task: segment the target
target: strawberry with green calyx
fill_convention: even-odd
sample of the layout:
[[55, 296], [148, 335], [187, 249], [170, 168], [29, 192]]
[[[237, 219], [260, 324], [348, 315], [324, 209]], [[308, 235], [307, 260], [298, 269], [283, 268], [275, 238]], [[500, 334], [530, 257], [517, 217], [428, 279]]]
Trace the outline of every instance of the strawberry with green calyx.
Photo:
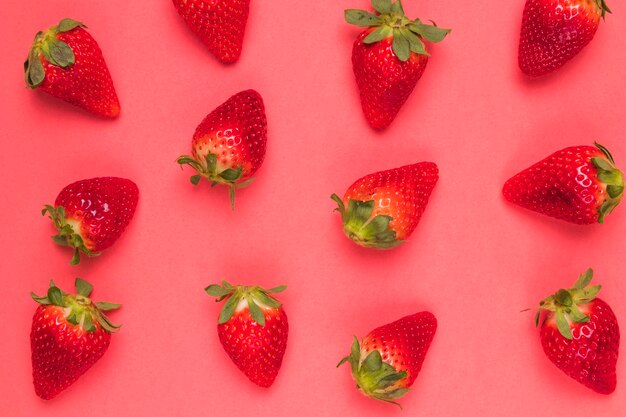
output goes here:
[[70, 19], [62, 19], [59, 24], [50, 28], [45, 32], [38, 32], [33, 43], [27, 59], [24, 65], [25, 79], [27, 87], [41, 90], [65, 101], [101, 116], [113, 118], [118, 116], [120, 112], [120, 104], [109, 72], [98, 44], [86, 30], [86, 26], [80, 22]]
[[[579, 277], [572, 288], [562, 289], [541, 301], [535, 320], [536, 325], [541, 327], [540, 337], [543, 349], [548, 358], [564, 373], [591, 389], [602, 394], [610, 394], [616, 389], [616, 366], [618, 357], [620, 333], [616, 317], [607, 303], [596, 297], [601, 288], [601, 285], [589, 285], [593, 276], [593, 269], [589, 269]], [[545, 312], [544, 320], [540, 324], [541, 312]]]
[[280, 369], [286, 348], [288, 336], [288, 320], [282, 305], [272, 294], [279, 293], [285, 290], [285, 285], [266, 290], [257, 286], [250, 286], [232, 285], [224, 280], [221, 286], [217, 284], [210, 285], [204, 289], [210, 295], [218, 298], [216, 302], [226, 301], [220, 313], [218, 321], [218, 334], [222, 346], [236, 366], [254, 383], [262, 387], [268, 387], [272, 385]]
[[393, 2], [389, 0], [371, 0], [375, 13], [351, 8], [345, 11], [345, 19], [348, 23], [367, 28], [357, 38], [354, 44], [352, 54], [353, 69], [360, 93], [362, 107], [367, 120], [374, 129], [384, 129], [393, 121], [402, 106], [408, 98], [424, 71], [430, 55], [424, 41], [441, 42], [451, 30], [424, 23], [419, 19], [412, 20], [406, 17], [400, 0]]
[[32, 298], [40, 304], [34, 316], [30, 335], [34, 386], [37, 396], [47, 400], [52, 399], [72, 384], [102, 357], [110, 344], [111, 333], [118, 331], [119, 327], [111, 323], [103, 312], [117, 309], [122, 305], [105, 302], [93, 302], [90, 298], [92, 285], [78, 277], [75, 282], [77, 294], [69, 294], [61, 290], [51, 280], [47, 295], [41, 296], [31, 293]]

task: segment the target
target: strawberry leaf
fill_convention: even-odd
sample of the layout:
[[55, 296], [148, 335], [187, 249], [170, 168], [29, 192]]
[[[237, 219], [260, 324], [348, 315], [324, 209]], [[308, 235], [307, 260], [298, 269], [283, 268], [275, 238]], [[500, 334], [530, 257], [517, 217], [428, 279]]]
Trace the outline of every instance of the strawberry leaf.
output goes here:
[[561, 335], [567, 339], [571, 340], [573, 338], [570, 326], [562, 310], [557, 310], [556, 315], [556, 324], [559, 331]]
[[[48, 42], [49, 44], [49, 55], [51, 63], [61, 67], [66, 68], [75, 63], [75, 57], [73, 52], [71, 48], [68, 44], [55, 38], [50, 38]], [[43, 49], [44, 51], [47, 49]]]
[[260, 307], [250, 298], [247, 298], [247, 302], [250, 314], [253, 320], [259, 324], [261, 326], [265, 326], [265, 319], [264, 314]]
[[405, 62], [409, 59], [410, 55], [410, 46], [409, 42], [405, 36], [403, 36], [399, 29], [393, 29], [393, 36], [392, 49], [394, 53], [400, 61]]
[[233, 295], [227, 300], [222, 309], [219, 316], [218, 321], [219, 324], [223, 324], [229, 321], [232, 317], [238, 305], [240, 300], [240, 296]]
[[593, 277], [593, 272], [592, 268], [588, 268], [584, 273], [580, 275], [574, 286], [575, 289], [583, 289], [588, 286], [591, 281]]
[[607, 192], [611, 198], [616, 198], [620, 196], [623, 192], [624, 190], [624, 186], [614, 185], [607, 185], [607, 189], [606, 187]]
[[109, 311], [117, 309], [121, 307], [123, 305], [119, 304], [112, 303], [106, 302], [96, 302], [95, 304], [98, 309], [102, 311]]
[[392, 10], [392, 0], [372, 0], [372, 6], [375, 10], [381, 14], [389, 14]]
[[374, 372], [380, 370], [382, 366], [382, 358], [380, 353], [378, 350], [374, 350], [370, 352], [363, 362], [363, 366], [369, 371]]
[[66, 32], [74, 29], [79, 26], [82, 27], [86, 28], [86, 26], [80, 22], [72, 19], [67, 18], [63, 18], [60, 22], [57, 27], [57, 32], [61, 33], [62, 32]]
[[54, 286], [53, 286], [48, 289], [47, 297], [52, 304], [54, 305], [63, 307], [63, 296], [61, 291], [58, 287]]
[[267, 290], [268, 293], [279, 293], [284, 291], [288, 288], [287, 287], [286, 285], [282, 285], [280, 286], [274, 287]]
[[348, 9], [344, 11], [344, 17], [347, 23], [355, 25], [359, 27], [379, 26], [382, 22], [381, 18], [373, 14], [363, 10], [352, 9]]
[[362, 42], [366, 44], [370, 44], [378, 42], [392, 35], [394, 30], [388, 26], [384, 25], [380, 26], [365, 37]]
[[89, 297], [93, 289], [93, 286], [88, 282], [80, 278], [76, 278], [75, 282], [75, 286], [77, 293], [86, 297]]

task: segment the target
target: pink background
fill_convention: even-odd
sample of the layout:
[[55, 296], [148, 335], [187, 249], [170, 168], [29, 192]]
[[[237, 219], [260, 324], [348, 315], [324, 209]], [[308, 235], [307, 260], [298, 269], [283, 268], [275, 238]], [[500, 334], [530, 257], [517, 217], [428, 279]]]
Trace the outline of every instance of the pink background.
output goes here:
[[[0, 337], [0, 412], [6, 416], [180, 416], [271, 415], [276, 416], [387, 415], [580, 416], [617, 416], [626, 408], [626, 357], [618, 362], [618, 388], [610, 397], [598, 395], [560, 373], [543, 355], [530, 312], [519, 313], [560, 287], [570, 285], [589, 265], [595, 268], [602, 298], [609, 302], [626, 330], [626, 305], [619, 302], [625, 291], [626, 207], [618, 207], [603, 226], [577, 227], [528, 212], [505, 203], [499, 190], [508, 177], [559, 148], [599, 141], [611, 149], [619, 165], [626, 167], [624, 102], [626, 5], [617, 0], [590, 47], [556, 74], [537, 81], [526, 80], [517, 69], [516, 56], [523, 1], [405, 1], [406, 12], [454, 29], [449, 37], [431, 50], [433, 57], [418, 87], [390, 129], [380, 134], [370, 129], [362, 116], [350, 61], [351, 44], [360, 29], [343, 23], [343, 8], [368, 7], [369, 0], [322, 0], [311, 2], [253, 0], [241, 61], [224, 67], [188, 31], [169, 0], [106, 1], [10, 0], [0, 15], [3, 39], [0, 85], [2, 91], [0, 173], [4, 197], [1, 275], [4, 281]], [[28, 291], [45, 292], [49, 278], [68, 290], [77, 275], [94, 283], [96, 299], [125, 304], [109, 317], [123, 325], [103, 359], [69, 390], [48, 403], [35, 396], [31, 381], [29, 335], [34, 305]], [[236, 213], [230, 210], [226, 189], [193, 188], [174, 160], [189, 151], [192, 132], [205, 115], [236, 92], [256, 88], [265, 100], [269, 128], [268, 153], [255, 183], [238, 194]], [[361, 175], [424, 160], [437, 162], [441, 176], [422, 220], [408, 244], [386, 253], [359, 248], [344, 237], [329, 194], [342, 192]], [[114, 122], [100, 119], [23, 86], [22, 64], [34, 35], [65, 17], [83, 20], [103, 50], [122, 104], [122, 116]], [[290, 286], [281, 296], [292, 328], [282, 370], [271, 389], [256, 388], [234, 367], [220, 347], [215, 328], [219, 308], [202, 290], [223, 277], [235, 283]], [[437, 316], [440, 326], [413, 391], [401, 400], [406, 411], [365, 398], [355, 390], [348, 368], [334, 369], [339, 359], [348, 353], [353, 335], [363, 336], [374, 327], [427, 308]], [[38, 214], [44, 203], [52, 202], [61, 188], [75, 180], [108, 175], [131, 178], [141, 190], [138, 212], [123, 237], [100, 257], [70, 267], [70, 250], [53, 245], [51, 223]]]

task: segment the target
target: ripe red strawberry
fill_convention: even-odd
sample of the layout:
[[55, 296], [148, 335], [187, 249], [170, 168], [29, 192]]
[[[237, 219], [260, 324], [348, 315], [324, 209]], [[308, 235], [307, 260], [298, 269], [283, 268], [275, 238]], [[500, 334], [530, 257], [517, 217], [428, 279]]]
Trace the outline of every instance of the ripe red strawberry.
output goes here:
[[360, 94], [362, 107], [367, 120], [374, 129], [384, 129], [393, 121], [401, 107], [408, 98], [424, 71], [429, 57], [424, 41], [441, 42], [450, 30], [422, 23], [419, 19], [411, 20], [406, 17], [400, 0], [392, 3], [392, 0], [371, 0], [375, 13], [371, 13], [363, 10], [350, 9], [345, 11], [345, 18], [348, 23], [367, 28], [357, 38], [354, 44], [352, 54], [353, 69]]
[[54, 207], [47, 204], [42, 211], [42, 215], [48, 214], [59, 233], [52, 238], [58, 244], [75, 248], [71, 264], [75, 265], [80, 262], [80, 253], [90, 256], [98, 256], [99, 252], [109, 247], [117, 240], [133, 217], [138, 200], [139, 191], [135, 183], [127, 179], [112, 177], [102, 177], [78, 181], [67, 186], [57, 196]]
[[280, 302], [270, 294], [285, 291], [286, 286], [281, 286], [267, 290], [257, 286], [234, 286], [223, 280], [222, 286], [215, 284], [209, 286], [204, 290], [211, 296], [218, 297], [217, 302], [227, 299], [218, 318], [218, 333], [220, 341], [226, 352], [238, 368], [253, 382], [262, 387], [268, 387], [272, 385], [279, 371], [286, 348], [288, 336], [288, 320]]
[[408, 392], [418, 375], [437, 328], [437, 320], [431, 312], [420, 312], [403, 318], [375, 329], [362, 339], [360, 343], [355, 336], [350, 355], [344, 358], [339, 362], [338, 367], [346, 362], [350, 363], [353, 377], [359, 390], [366, 396], [398, 405], [394, 400], [403, 396]]
[[535, 321], [538, 326], [542, 311], [547, 312], [541, 324], [540, 336], [544, 352], [555, 365], [569, 376], [591, 389], [602, 394], [610, 394], [616, 389], [616, 366], [619, 348], [619, 329], [616, 317], [607, 303], [596, 297], [601, 287], [600, 285], [589, 286], [593, 276], [593, 271], [589, 269], [580, 276], [573, 288], [560, 290], [540, 302], [539, 310]]
[[36, 36], [24, 66], [27, 87], [44, 91], [54, 96], [88, 111], [106, 117], [116, 118], [120, 112], [120, 104], [111, 77], [99, 46], [89, 33], [85, 30], [86, 26], [79, 22], [69, 19], [62, 19], [59, 24], [50, 28], [45, 32], [38, 32]]
[[224, 103], [208, 114], [196, 129], [192, 142], [192, 156], [183, 155], [176, 160], [180, 165], [188, 164], [199, 173], [191, 177], [192, 184], [197, 185], [203, 176], [214, 186], [219, 183], [229, 186], [231, 204], [234, 209], [235, 189], [247, 186], [253, 180], [252, 176], [262, 164], [265, 154], [267, 138], [267, 125], [263, 101], [259, 93], [253, 90], [245, 90], [231, 97]]
[[508, 201], [528, 209], [553, 217], [577, 224], [603, 223], [605, 217], [620, 203], [624, 189], [624, 179], [621, 171], [616, 168], [613, 158], [606, 148], [596, 142], [595, 147], [589, 146], [569, 147], [558, 151], [509, 179], [504, 185], [503, 194]]
[[41, 297], [31, 293], [32, 299], [41, 304], [36, 310], [33, 320], [30, 338], [31, 342], [33, 377], [35, 392], [40, 398], [48, 400], [53, 398], [71, 385], [103, 356], [109, 346], [112, 332], [116, 332], [120, 327], [111, 323], [103, 312], [119, 308], [121, 305], [104, 302], [93, 302], [89, 297], [92, 291], [92, 285], [78, 277], [75, 283], [77, 294], [67, 294], [51, 282], [46, 296]]
[[342, 199], [334, 193], [331, 197], [339, 206], [335, 209], [342, 214], [344, 233], [359, 245], [381, 249], [387, 249], [397, 246], [405, 241], [415, 229], [428, 202], [429, 197], [438, 179], [438, 169], [435, 163], [429, 162], [421, 162], [415, 164], [370, 174], [358, 180], [349, 187]]
[[241, 52], [246, 24], [248, 17], [250, 0], [173, 0], [174, 5], [189, 27], [222, 63], [233, 63], [239, 59]]
[[524, 8], [518, 55], [519, 67], [526, 74], [533, 77], [545, 75], [559, 68], [575, 56], [593, 39], [601, 19], [605, 18], [605, 13], [611, 13], [604, 0], [527, 0]]

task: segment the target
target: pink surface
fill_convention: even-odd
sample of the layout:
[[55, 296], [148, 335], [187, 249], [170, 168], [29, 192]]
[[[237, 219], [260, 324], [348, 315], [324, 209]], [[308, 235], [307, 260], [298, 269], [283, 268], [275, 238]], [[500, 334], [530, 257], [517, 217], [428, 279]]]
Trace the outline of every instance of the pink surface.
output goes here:
[[[522, 77], [515, 62], [523, 2], [404, 1], [406, 12], [454, 29], [449, 37], [435, 48], [424, 77], [393, 125], [383, 133], [372, 132], [363, 118], [350, 63], [351, 45], [359, 30], [343, 23], [343, 8], [368, 6], [369, 0], [297, 2], [253, 0], [241, 61], [232, 66], [221, 65], [188, 31], [169, 0], [87, 2], [22, 0], [3, 5], [0, 22], [3, 29], [0, 175], [4, 197], [1, 275], [4, 283], [0, 335], [0, 411], [3, 416], [223, 416], [230, 415], [317, 416], [344, 415], [501, 416], [618, 416], [626, 407], [626, 357], [618, 361], [618, 388], [610, 397], [598, 395], [560, 373], [543, 355], [530, 312], [520, 313], [557, 288], [572, 284], [580, 272], [593, 265], [605, 298], [626, 330], [626, 305], [619, 302], [625, 291], [626, 207], [618, 207], [603, 226], [579, 227], [536, 215], [505, 203], [499, 191], [506, 178], [559, 148], [599, 141], [611, 149], [619, 165], [626, 167], [624, 102], [626, 5], [616, 0], [591, 46], [554, 76], [531, 82]], [[123, 326], [104, 358], [70, 389], [49, 403], [36, 398], [31, 381], [29, 333], [35, 306], [28, 291], [45, 292], [49, 278], [68, 290], [77, 275], [95, 284], [94, 298], [125, 304], [110, 317]], [[188, 151], [194, 129], [206, 114], [236, 92], [253, 87], [264, 96], [268, 120], [268, 153], [255, 183], [239, 193], [236, 212], [230, 212], [226, 189], [193, 188], [174, 160]], [[362, 174], [424, 160], [437, 162], [441, 176], [420, 224], [408, 244], [387, 253], [357, 247], [344, 237], [329, 194], [343, 191]], [[122, 116], [114, 121], [102, 120], [23, 86], [22, 64], [34, 34], [65, 17], [83, 20], [102, 48], [121, 100]], [[255, 387], [230, 362], [219, 344], [215, 328], [219, 308], [202, 289], [223, 277], [233, 282], [290, 286], [282, 296], [292, 329], [282, 371], [270, 390]], [[141, 191], [137, 215], [120, 241], [101, 256], [71, 267], [69, 250], [53, 245], [51, 224], [38, 213], [68, 182], [107, 174], [134, 179]], [[440, 326], [413, 391], [402, 400], [404, 411], [363, 397], [355, 390], [347, 368], [335, 369], [337, 361], [348, 353], [353, 335], [363, 336], [374, 327], [427, 308], [437, 316]]]

